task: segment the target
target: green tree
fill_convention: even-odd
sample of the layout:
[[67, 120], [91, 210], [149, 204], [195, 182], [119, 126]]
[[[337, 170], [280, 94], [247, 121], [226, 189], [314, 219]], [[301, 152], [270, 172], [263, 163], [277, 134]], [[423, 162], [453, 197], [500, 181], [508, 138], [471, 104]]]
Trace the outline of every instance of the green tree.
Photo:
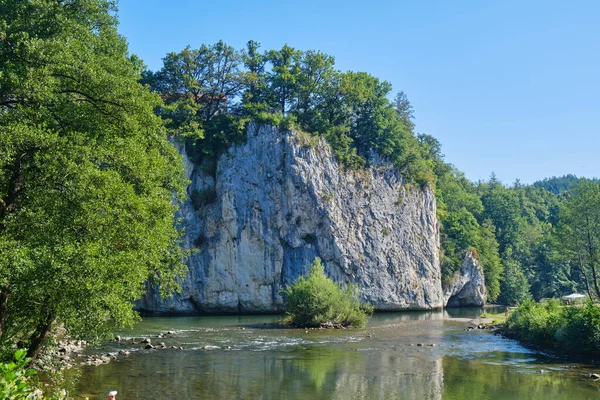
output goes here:
[[490, 219], [485, 219], [480, 226], [480, 233], [475, 248], [478, 249], [479, 259], [483, 267], [485, 278], [485, 282], [488, 295], [488, 300], [495, 301], [499, 296], [501, 291], [500, 284], [504, 268], [499, 252], [499, 246], [495, 234], [495, 229]]
[[599, 273], [600, 261], [600, 184], [587, 180], [582, 180], [569, 195], [567, 199], [560, 204], [558, 231], [557, 233], [563, 250], [567, 253], [574, 264], [578, 266], [581, 271], [588, 292], [591, 296], [592, 290], [600, 297]]
[[[243, 62], [243, 54], [220, 40], [212, 46], [203, 45], [198, 49], [187, 47], [179, 53], [168, 53], [163, 60], [163, 66], [161, 70], [154, 74], [147, 75], [145, 82], [149, 83], [152, 89], [161, 94], [167, 106], [165, 118], [176, 117], [175, 111], [188, 110], [184, 114], [189, 120], [190, 125], [194, 122], [199, 125], [210, 120], [219, 114], [227, 112], [227, 108], [246, 86], [247, 78], [246, 72], [242, 70]], [[176, 128], [181, 129], [184, 121], [176, 120]]]
[[128, 55], [125, 39], [117, 33], [116, 11], [112, 2], [103, 0], [30, 1], [0, 0], [0, 347], [5, 349], [20, 341], [29, 348], [28, 356], [35, 358], [55, 324], [61, 324], [75, 337], [95, 340], [107, 334], [110, 326], [132, 324], [138, 316], [132, 309], [132, 302], [141, 297], [148, 277], [158, 281], [166, 292], [175, 288], [174, 278], [184, 273], [183, 254], [177, 243], [180, 234], [175, 227], [173, 197], [182, 198], [185, 184], [180, 157], [167, 139], [163, 125], [152, 110], [160, 104], [160, 99], [138, 83], [140, 76], [140, 61]]
[[[143, 82], [149, 84], [152, 89], [160, 94], [165, 104], [157, 108], [158, 114], [162, 117], [171, 134], [185, 137], [187, 153], [199, 163], [206, 162], [208, 167], [214, 168], [217, 157], [234, 143], [244, 138], [245, 122], [236, 115], [228, 112], [236, 108], [235, 101], [250, 84], [257, 88], [256, 74], [244, 71], [244, 54], [221, 41], [211, 45], [202, 45], [198, 50], [187, 47], [179, 53], [169, 53], [163, 60], [163, 67], [156, 73], [146, 73]], [[258, 44], [250, 42], [253, 57], [257, 57], [256, 51]], [[255, 71], [260, 70], [260, 60], [256, 60], [251, 64]]]
[[267, 76], [265, 72], [265, 66], [268, 62], [268, 58], [266, 54], [259, 52], [261, 43], [251, 40], [247, 42], [247, 49], [242, 53], [242, 58], [244, 65], [247, 70], [246, 78], [247, 87], [243, 94], [242, 102], [244, 111], [251, 116], [255, 116], [259, 112], [268, 112]]
[[268, 75], [269, 87], [274, 111], [279, 112], [284, 115], [293, 108], [297, 100], [297, 90], [302, 54], [302, 52], [286, 44], [279, 51], [275, 50], [268, 51], [268, 59], [271, 65], [271, 69]]
[[315, 131], [319, 124], [318, 119], [320, 118], [319, 107], [326, 99], [326, 86], [331, 85], [335, 71], [333, 67], [334, 63], [334, 58], [321, 52], [311, 50], [304, 53], [301, 61], [297, 87], [298, 97], [297, 103], [295, 109], [298, 121], [309, 131]]
[[529, 284], [526, 276], [518, 263], [508, 255], [504, 261], [504, 273], [501, 285], [501, 293], [499, 300], [502, 304], [511, 305], [516, 305], [530, 299]]
[[397, 93], [394, 99], [394, 105], [397, 113], [407, 129], [412, 132], [414, 129], [414, 110], [412, 105], [408, 99], [407, 95], [402, 91]]

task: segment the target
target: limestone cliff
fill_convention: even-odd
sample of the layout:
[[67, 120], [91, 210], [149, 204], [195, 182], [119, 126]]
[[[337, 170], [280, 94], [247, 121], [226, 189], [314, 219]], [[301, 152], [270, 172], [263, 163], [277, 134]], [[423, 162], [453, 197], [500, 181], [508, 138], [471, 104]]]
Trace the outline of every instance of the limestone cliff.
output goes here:
[[138, 304], [139, 309], [162, 313], [274, 312], [282, 308], [280, 289], [308, 271], [310, 264], [317, 255], [323, 260], [327, 275], [341, 283], [357, 283], [362, 297], [378, 310], [430, 309], [444, 307], [439, 260], [439, 231], [436, 216], [436, 203], [433, 191], [407, 184], [391, 165], [374, 157], [369, 168], [359, 171], [342, 171], [325, 141], [267, 126], [250, 125], [245, 144], [231, 147], [218, 161], [216, 175], [208, 174], [195, 167], [184, 153], [191, 199], [181, 205], [180, 215], [185, 224], [185, 245], [197, 250], [189, 259], [189, 274], [182, 283], [182, 293], [168, 299], [161, 299], [154, 287]]
[[444, 302], [447, 307], [474, 306], [480, 307], [484, 305], [487, 299], [487, 293], [485, 285], [485, 279], [482, 267], [471, 251], [467, 251], [464, 256], [461, 266], [461, 268], [453, 278], [452, 283], [444, 287]]

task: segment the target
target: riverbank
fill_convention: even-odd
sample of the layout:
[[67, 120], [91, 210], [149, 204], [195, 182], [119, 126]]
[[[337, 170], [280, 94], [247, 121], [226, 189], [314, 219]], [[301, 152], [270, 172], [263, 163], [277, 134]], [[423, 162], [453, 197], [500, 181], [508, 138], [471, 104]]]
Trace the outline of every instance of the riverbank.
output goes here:
[[569, 359], [577, 361], [583, 361], [597, 365], [600, 364], [600, 308], [595, 304], [589, 302], [579, 306], [565, 306], [556, 301], [552, 301], [542, 304], [531, 301], [523, 303], [511, 314], [501, 332], [503, 336], [511, 339], [518, 340], [521, 344], [537, 351], [542, 351], [562, 359]]

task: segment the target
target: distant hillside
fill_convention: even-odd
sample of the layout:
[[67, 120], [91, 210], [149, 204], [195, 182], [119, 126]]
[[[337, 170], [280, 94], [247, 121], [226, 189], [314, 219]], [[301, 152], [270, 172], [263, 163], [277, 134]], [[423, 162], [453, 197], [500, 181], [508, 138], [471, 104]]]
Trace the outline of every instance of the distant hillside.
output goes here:
[[564, 192], [568, 191], [578, 184], [580, 179], [584, 179], [592, 181], [600, 184], [600, 179], [596, 178], [578, 178], [577, 176], [570, 174], [559, 177], [553, 176], [553, 177], [534, 182], [533, 186], [537, 188], [543, 188], [552, 193], [558, 195]]

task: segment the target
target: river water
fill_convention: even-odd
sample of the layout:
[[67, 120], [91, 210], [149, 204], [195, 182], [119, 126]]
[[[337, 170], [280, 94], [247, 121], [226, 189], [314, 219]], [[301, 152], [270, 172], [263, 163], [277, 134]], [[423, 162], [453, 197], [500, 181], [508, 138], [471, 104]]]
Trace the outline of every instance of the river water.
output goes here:
[[[182, 346], [184, 350], [170, 349], [142, 350], [142, 345], [125, 341], [104, 344], [97, 352], [114, 352], [128, 349], [132, 353], [102, 366], [85, 366], [69, 371], [67, 377], [76, 382], [73, 392], [79, 398], [104, 399], [109, 390], [118, 390], [118, 400], [209, 399], [227, 400], [254, 399], [318, 400], [323, 399], [364, 400], [391, 399], [600, 399], [600, 384], [584, 376], [598, 370], [586, 365], [563, 362], [528, 350], [516, 343], [483, 330], [465, 330], [469, 320], [481, 314], [482, 309], [456, 309], [433, 312], [412, 312], [375, 314], [366, 329], [328, 330], [309, 330], [273, 329], [271, 324], [278, 317], [266, 316], [146, 318], [132, 330], [121, 332], [121, 336], [138, 337], [151, 336], [153, 345], [163, 341], [166, 346]], [[159, 339], [154, 336], [167, 331], [174, 332]]]

